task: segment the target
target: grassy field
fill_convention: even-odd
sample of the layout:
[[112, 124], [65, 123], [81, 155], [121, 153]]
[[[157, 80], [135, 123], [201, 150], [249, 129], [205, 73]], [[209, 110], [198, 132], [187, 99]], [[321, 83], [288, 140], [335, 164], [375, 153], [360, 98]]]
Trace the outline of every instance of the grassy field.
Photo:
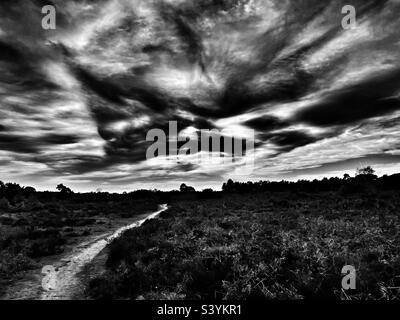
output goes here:
[[[394, 191], [371, 195], [344, 195], [338, 192], [312, 193], [256, 193], [244, 195], [234, 194], [221, 195], [218, 199], [190, 200], [170, 203], [170, 208], [158, 219], [145, 223], [141, 228], [131, 230], [110, 244], [106, 270], [101, 276], [91, 280], [87, 287], [87, 293], [91, 298], [102, 299], [122, 299], [400, 299], [400, 193]], [[353, 265], [357, 271], [357, 289], [345, 292], [341, 288], [341, 270], [344, 265]]]

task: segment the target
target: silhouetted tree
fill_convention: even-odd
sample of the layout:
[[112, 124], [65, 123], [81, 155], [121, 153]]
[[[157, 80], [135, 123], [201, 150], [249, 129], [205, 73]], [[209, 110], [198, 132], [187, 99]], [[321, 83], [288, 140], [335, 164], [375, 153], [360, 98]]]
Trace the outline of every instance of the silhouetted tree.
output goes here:
[[222, 191], [227, 192], [231, 192], [235, 191], [233, 189], [235, 184], [232, 179], [229, 179], [226, 184], [225, 182], [222, 187]]
[[357, 171], [356, 175], [358, 176], [361, 175], [375, 176], [376, 178], [375, 174], [375, 170], [370, 166], [368, 166], [364, 168], [358, 168]]
[[189, 186], [185, 185], [187, 184], [182, 183], [180, 187], [180, 192], [184, 193], [195, 192], [195, 189], [193, 187]]
[[370, 184], [378, 178], [376, 174], [375, 176], [375, 170], [370, 166], [366, 166], [368, 167], [357, 169], [356, 177], [356, 181], [359, 183], [366, 185], [366, 184]]
[[3, 192], [2, 192], [4, 197], [6, 197], [9, 201], [13, 201], [14, 197], [22, 193], [22, 188], [19, 184], [15, 183], [6, 183], [4, 186]]
[[71, 194], [74, 192], [71, 189], [62, 184], [58, 184], [60, 185], [57, 185], [56, 189], [59, 191], [61, 192], [59, 193], [66, 194]]
[[0, 210], [7, 210], [11, 208], [9, 201], [5, 198], [0, 198]]
[[5, 189], [5, 185], [1, 180], [0, 182], [0, 198], [4, 196]]
[[36, 189], [32, 187], [28, 186], [23, 188], [24, 192], [24, 193], [30, 195], [28, 194], [36, 193]]

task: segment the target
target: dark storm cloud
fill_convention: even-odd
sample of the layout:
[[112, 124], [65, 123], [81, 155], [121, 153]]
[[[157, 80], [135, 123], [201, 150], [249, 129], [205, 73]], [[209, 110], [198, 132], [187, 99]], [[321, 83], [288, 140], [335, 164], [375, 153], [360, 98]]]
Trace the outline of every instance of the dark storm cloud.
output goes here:
[[0, 41], [0, 58], [1, 60], [5, 60], [11, 63], [22, 62], [23, 62], [23, 58], [22, 55], [18, 49], [7, 43]]
[[285, 121], [283, 121], [278, 118], [270, 116], [263, 116], [246, 121], [244, 124], [245, 125], [258, 131], [269, 131], [283, 128], [288, 126], [289, 124]]
[[0, 133], [0, 149], [3, 150], [7, 150], [12, 152], [23, 153], [33, 153], [33, 154], [38, 152], [38, 147], [34, 144], [32, 140], [22, 137], [15, 135], [14, 135], [7, 133]]
[[80, 139], [79, 137], [71, 134], [49, 134], [39, 138], [40, 143], [49, 144], [59, 145], [68, 144], [72, 144], [77, 143]]
[[18, 153], [31, 153], [35, 154], [39, 152], [46, 147], [50, 147], [53, 145], [62, 145], [71, 144], [75, 143], [79, 141], [79, 137], [72, 135], [54, 134], [50, 134], [35, 138], [24, 136], [17, 135], [12, 133], [6, 132], [6, 130], [0, 130], [0, 150], [6, 150]]
[[[297, 65], [301, 58], [301, 54], [294, 54], [293, 56], [282, 59], [273, 63], [272, 62], [280, 52], [281, 47], [278, 45], [272, 50], [267, 46], [259, 51], [260, 62], [248, 65], [238, 66], [235, 71], [229, 77], [225, 88], [218, 102], [220, 107], [216, 115], [218, 117], [231, 116], [239, 114], [264, 103], [292, 101], [299, 98], [306, 93], [315, 80], [315, 78], [305, 70]], [[256, 84], [252, 82], [256, 77], [270, 74], [276, 74], [276, 77], [272, 77], [263, 83]], [[268, 43], [269, 36], [265, 39], [259, 39]], [[313, 46], [307, 46], [307, 50], [311, 50]], [[279, 38], [280, 35], [275, 35]]]
[[39, 154], [35, 156], [35, 160], [41, 163], [44, 163], [50, 168], [61, 174], [67, 172], [71, 175], [73, 174], [78, 175], [89, 172], [97, 170], [101, 170], [105, 169], [113, 163], [109, 161], [104, 161], [104, 158], [99, 156], [82, 155], [74, 155], [70, 153], [60, 153], [56, 155], [41, 155]]
[[314, 142], [318, 140], [318, 138], [301, 131], [282, 131], [275, 134], [269, 134], [263, 135], [263, 138], [273, 143], [279, 147], [283, 151], [289, 151], [294, 149]]
[[[129, 162], [139, 162], [145, 160], [146, 150], [153, 142], [151, 141], [145, 141], [146, 136], [146, 132], [152, 129], [161, 129], [168, 137], [169, 129], [169, 123], [161, 119], [153, 118], [151, 122], [139, 128], [129, 127], [121, 132], [117, 132], [111, 129], [99, 129], [100, 134], [107, 142], [105, 149], [108, 156], [120, 156], [113, 159], [120, 162], [121, 157], [126, 157]], [[211, 123], [204, 119], [189, 120], [179, 117], [174, 116], [169, 119], [169, 121], [177, 123], [179, 132], [191, 126], [209, 130], [214, 128]], [[178, 148], [185, 143], [180, 141], [178, 144]]]
[[18, 43], [14, 44], [6, 43], [0, 40], [0, 81], [5, 86], [16, 93], [21, 92], [34, 91], [46, 89], [52, 90], [57, 88], [57, 85], [46, 80], [42, 72], [36, 67], [34, 62], [32, 62], [32, 56], [29, 48]]
[[[124, 99], [131, 99], [142, 104], [146, 108], [140, 111], [147, 111], [156, 112], [155, 116], [164, 113], [170, 114], [179, 108], [183, 109], [192, 105], [192, 101], [170, 95], [166, 92], [159, 91], [157, 88], [146, 85], [142, 80], [135, 77], [133, 75], [115, 79], [102, 79], [79, 67], [74, 67], [78, 79], [93, 93], [104, 99], [104, 102], [94, 98], [90, 105], [95, 119], [100, 125], [105, 122], [127, 119], [137, 115], [136, 111], [129, 108]], [[200, 119], [193, 122], [206, 124], [208, 123], [206, 119]], [[187, 126], [189, 123], [182, 118], [182, 126]]]
[[167, 23], [173, 24], [176, 30], [177, 34], [180, 38], [188, 59], [190, 63], [197, 63], [201, 66], [203, 71], [205, 68], [203, 58], [203, 47], [200, 32], [196, 29], [192, 20], [196, 14], [196, 10], [186, 10], [186, 12], [179, 8], [175, 8], [171, 5], [166, 4], [161, 2], [160, 7], [160, 11], [163, 17]]
[[[317, 73], [308, 72], [300, 64], [306, 55], [315, 52], [343, 31], [339, 23], [334, 24], [328, 28], [326, 32], [314, 40], [301, 46], [292, 52], [281, 57], [282, 52], [293, 40], [300, 30], [309, 24], [315, 16], [321, 13], [327, 6], [327, 2], [315, 1], [303, 1], [299, 3], [294, 3], [289, 9], [284, 20], [277, 26], [254, 38], [251, 50], [255, 51], [256, 59], [240, 63], [236, 63], [227, 70], [227, 82], [217, 102], [218, 110], [208, 110], [200, 109], [193, 111], [203, 115], [217, 118], [236, 115], [264, 103], [273, 103], [292, 101], [298, 99], [307, 94], [315, 83], [324, 74], [338, 67], [345, 57], [341, 57], [326, 65], [321, 66]], [[386, 1], [370, 1], [361, 3], [358, 13], [360, 17], [374, 9], [383, 8]], [[258, 77], [271, 74], [268, 80], [256, 84], [254, 80]], [[337, 22], [341, 17], [337, 15]]]
[[175, 172], [179, 171], [178, 172], [182, 171], [183, 172], [190, 172], [199, 167], [195, 165], [190, 163], [185, 163], [187, 164], [178, 164], [175, 168], [171, 170], [171, 172], [175, 171]]
[[100, 79], [93, 75], [88, 71], [84, 70], [80, 68], [76, 68], [75, 74], [78, 78], [87, 88], [92, 90], [96, 94], [110, 102], [118, 104], [124, 104], [122, 98], [120, 97], [124, 95], [123, 89], [117, 85], [106, 79]]
[[297, 113], [294, 118], [295, 121], [304, 122], [314, 125], [323, 126], [342, 125], [385, 114], [396, 110], [400, 110], [400, 99], [396, 94], [400, 87], [400, 69], [387, 72], [382, 75], [376, 75], [357, 84], [330, 93], [319, 102]]
[[283, 121], [275, 117], [267, 116], [256, 118], [245, 122], [244, 125], [254, 129], [258, 132], [257, 136], [258, 140], [256, 147], [263, 146], [265, 142], [271, 143], [277, 147], [277, 151], [276, 155], [313, 143], [328, 136], [327, 134], [320, 136], [314, 136], [302, 131], [295, 130], [287, 131], [284, 130], [289, 127], [291, 122]]

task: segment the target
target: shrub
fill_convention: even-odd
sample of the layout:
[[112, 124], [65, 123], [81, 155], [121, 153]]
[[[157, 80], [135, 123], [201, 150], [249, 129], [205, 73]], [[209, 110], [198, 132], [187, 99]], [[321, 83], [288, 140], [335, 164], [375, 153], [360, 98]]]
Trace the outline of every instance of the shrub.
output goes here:
[[10, 210], [11, 208], [11, 206], [9, 202], [6, 198], [1, 198], [0, 201], [0, 210], [5, 211]]

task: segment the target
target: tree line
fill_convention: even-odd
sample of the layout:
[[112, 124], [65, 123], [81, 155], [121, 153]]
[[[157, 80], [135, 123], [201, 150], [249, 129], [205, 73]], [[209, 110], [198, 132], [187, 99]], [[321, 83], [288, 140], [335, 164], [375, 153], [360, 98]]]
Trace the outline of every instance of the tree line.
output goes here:
[[400, 190], [400, 174], [386, 175], [379, 177], [375, 174], [375, 170], [370, 166], [356, 170], [356, 175], [352, 178], [348, 173], [344, 174], [342, 178], [337, 177], [327, 178], [326, 177], [321, 180], [314, 179], [313, 181], [307, 180], [289, 181], [283, 180], [281, 181], [235, 182], [230, 178], [222, 187], [222, 191], [226, 193], [235, 193], [262, 192], [266, 191], [275, 192], [283, 192], [287, 191], [292, 192], [317, 192], [340, 191], [347, 193], [370, 192], [381, 190]]
[[[270, 192], [319, 192], [340, 191], [344, 193], [372, 192], [382, 190], [400, 190], [400, 174], [386, 175], [378, 178], [373, 168], [369, 166], [357, 170], [356, 174], [353, 178], [348, 174], [344, 174], [342, 178], [337, 177], [327, 178], [320, 180], [308, 180], [288, 181], [284, 180], [280, 181], [236, 182], [230, 179], [222, 185], [222, 193], [229, 193]], [[4, 183], [0, 180], [0, 199], [6, 199], [11, 202], [18, 201], [18, 198], [25, 198], [40, 197], [40, 199], [74, 199], [74, 201], [116, 201], [128, 198], [134, 200], [154, 198], [163, 201], [168, 201], [172, 195], [194, 195], [199, 194], [203, 197], [213, 197], [219, 193], [209, 188], [199, 191], [192, 187], [184, 183], [181, 184], [179, 190], [174, 190], [166, 192], [160, 191], [156, 189], [152, 190], [138, 190], [123, 194], [104, 192], [75, 193], [72, 189], [62, 184], [57, 185], [56, 189], [59, 192], [38, 192], [32, 187], [28, 186], [24, 187], [16, 183]]]

